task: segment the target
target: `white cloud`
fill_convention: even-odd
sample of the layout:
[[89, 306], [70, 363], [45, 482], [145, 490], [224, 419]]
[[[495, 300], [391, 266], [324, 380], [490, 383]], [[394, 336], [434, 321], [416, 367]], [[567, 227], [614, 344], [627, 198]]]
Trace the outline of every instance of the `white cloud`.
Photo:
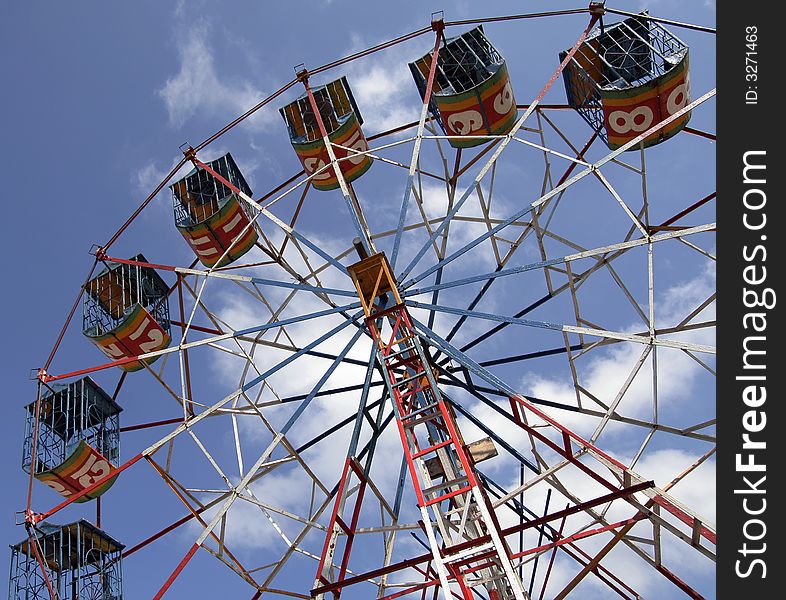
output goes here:
[[[603, 402], [610, 404], [618, 394], [642, 353], [644, 345], [631, 343], [613, 345], [591, 356], [585, 364], [577, 364], [580, 383]], [[686, 354], [678, 350], [663, 348], [658, 352], [658, 402], [665, 407], [689, 398], [698, 377], [705, 372], [702, 367]], [[671, 287], [656, 298], [656, 327], [666, 327], [676, 325], [711, 294], [715, 287], [714, 272], [707, 270], [694, 278]], [[648, 357], [627, 391], [617, 411], [627, 416], [646, 419], [651, 416], [653, 399], [651, 361]], [[536, 372], [529, 372], [521, 379], [520, 388], [529, 395], [570, 405], [575, 405], [575, 393], [571, 381], [543, 376]], [[581, 414], [565, 411], [551, 412], [554, 416], [583, 435], [591, 434], [598, 423]], [[714, 330], [707, 327], [671, 337], [700, 344], [714, 344]], [[710, 320], [714, 318], [714, 303], [705, 309], [694, 321]], [[611, 424], [607, 430], [609, 434], [622, 430], [622, 426]], [[642, 329], [640, 322], [626, 328], [630, 332]]]
[[[350, 63], [347, 67], [348, 80], [364, 120], [364, 130], [367, 135], [387, 130], [418, 119], [420, 108], [416, 87], [408, 68], [407, 63], [420, 55], [413, 54], [411, 45], [405, 45], [402, 50], [399, 45], [383, 53], [370, 55], [361, 60]], [[352, 35], [352, 47], [349, 52], [355, 52], [369, 47], [360, 35], [356, 33]]]
[[[171, 161], [168, 167], [160, 168], [156, 162], [151, 160], [132, 174], [132, 181], [140, 193], [149, 194], [175, 166], [180, 161], [180, 157], [174, 157]], [[190, 163], [182, 166], [171, 179], [171, 183], [186, 175], [193, 167]]]
[[[298, 468], [272, 472], [250, 486], [253, 496], [268, 505], [276, 507], [298, 515], [307, 515], [310, 497], [302, 491], [309, 490], [311, 483], [305, 472]], [[285, 548], [283, 540], [258, 506], [248, 501], [237, 500], [230, 509], [227, 521], [227, 539], [233, 540], [232, 545], [244, 549], [273, 548]], [[271, 517], [291, 539], [302, 525], [277, 513], [269, 512]]]
[[[696, 508], [702, 516], [715, 523], [716, 517], [715, 492], [716, 488], [714, 460], [708, 460], [669, 490], [669, 494], [688, 506]], [[642, 476], [653, 479], [660, 488], [670, 483], [674, 477], [692, 465], [697, 458], [688, 452], [674, 449], [666, 449], [657, 451], [645, 456], [637, 465], [636, 470]]]
[[[221, 68], [216, 66], [215, 56], [210, 37], [211, 31], [211, 24], [204, 20], [189, 28], [187, 33], [178, 33], [175, 38], [180, 59], [180, 70], [174, 75], [169, 77], [158, 93], [166, 104], [171, 125], [179, 128], [189, 119], [199, 114], [211, 117], [232, 118], [243, 113], [267, 95], [258, 89], [253, 82], [246, 79], [226, 77], [221, 74]], [[277, 119], [271, 110], [261, 110], [246, 120], [246, 125], [256, 130], [265, 130]]]
[[[448, 193], [445, 185], [424, 182], [421, 188], [424, 211], [428, 219], [443, 218], [448, 214]], [[485, 223], [472, 221], [451, 220], [449, 232], [449, 243], [447, 247], [447, 254], [459, 249], [488, 231]], [[493, 270], [496, 264], [491, 241], [487, 239], [465, 255], [460, 264], [453, 267], [475, 273]], [[457, 217], [483, 218], [483, 212], [477, 190], [473, 191], [457, 213]], [[506, 218], [510, 213], [507, 202], [499, 192], [495, 192], [490, 213], [491, 218]], [[413, 223], [422, 222], [422, 215], [415, 204], [416, 200], [413, 195], [408, 212], [409, 221]], [[401, 260], [404, 265], [408, 264], [420, 244], [402, 248]], [[509, 245], [499, 241], [499, 249], [501, 256], [507, 252]], [[457, 189], [454, 198], [454, 204], [459, 200], [464, 190]], [[420, 234], [423, 243], [427, 240], [425, 228]], [[484, 202], [488, 204], [488, 190], [484, 188]], [[439, 237], [437, 243], [442, 243]]]
[[[180, 157], [174, 156], [166, 166], [162, 168], [157, 161], [151, 160], [131, 174], [130, 181], [136, 193], [135, 205], [140, 204], [161, 182], [164, 178], [179, 162]], [[148, 226], [161, 227], [162, 225], [168, 229], [173, 236], [180, 237], [175, 231], [172, 203], [172, 196], [168, 187], [164, 186], [140, 216]], [[178, 244], [178, 260], [185, 262], [193, 257], [193, 253], [186, 244]], [[184, 164], [170, 181], [170, 183], [186, 175], [191, 168], [191, 164]]]

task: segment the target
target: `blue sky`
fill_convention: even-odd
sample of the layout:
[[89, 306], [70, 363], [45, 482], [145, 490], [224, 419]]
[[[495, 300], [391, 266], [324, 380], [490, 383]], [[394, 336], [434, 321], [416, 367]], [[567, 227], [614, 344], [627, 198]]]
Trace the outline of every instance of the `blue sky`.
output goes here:
[[[82, 3], [75, 5], [35, 1], [7, 6], [0, 33], [5, 91], [0, 101], [5, 115], [3, 154], [6, 212], [2, 232], [8, 248], [2, 309], [7, 333], [1, 370], [8, 388], [0, 429], [4, 490], [0, 515], [4, 540], [11, 544], [24, 536], [12, 513], [23, 508], [27, 480], [20, 468], [24, 406], [34, 399], [35, 388], [27, 373], [44, 362], [91, 262], [89, 247], [105, 242], [179, 158], [179, 145], [199, 142], [292, 78], [295, 64], [314, 67], [428, 24], [431, 10], [444, 10], [447, 20], [581, 6], [566, 2], [498, 2], [491, 7], [465, 2], [360, 3], [335, 0], [307, 5], [191, 2]], [[433, 41], [427, 36], [332, 73], [348, 75], [370, 135], [418, 117], [418, 94], [403, 65], [424, 53]], [[518, 103], [531, 101], [557, 66], [559, 52], [571, 46], [587, 22], [583, 15], [486, 26], [487, 33], [506, 57]], [[683, 134], [646, 154], [652, 222], [659, 222], [714, 190], [713, 145], [706, 140]], [[300, 169], [276, 109], [300, 93], [292, 91], [205, 150], [204, 159], [231, 150], [258, 197]], [[126, 472], [102, 505], [104, 528], [129, 546], [184, 514], [184, 508], [148, 466], [141, 464]], [[710, 260], [675, 242], [657, 254], [657, 318], [674, 325], [715, 288]], [[575, 186], [554, 218], [553, 230], [588, 249], [622, 238], [627, 218], [608, 194], [601, 198], [589, 177]], [[662, 420], [685, 426], [713, 413], [713, 382], [696, 363], [675, 349], [661, 351]], [[123, 258], [142, 250], [151, 261], [187, 267], [192, 255], [173, 227], [170, 199], [163, 193], [147, 208], [112, 249]], [[151, 597], [200, 532], [187, 526], [128, 559], [124, 565], [126, 598]], [[497, 169], [496, 209], [503, 217], [537, 198], [543, 173], [541, 153], [521, 148]], [[167, 597], [251, 597], [251, 588], [205, 552], [199, 552]], [[377, 164], [356, 185], [373, 231], [385, 230], [397, 213], [406, 172]], [[340, 193], [312, 193], [300, 225], [334, 255], [346, 248], [352, 236]], [[495, 373], [528, 394], [557, 401], [574, 402], [563, 358], [498, 368]], [[617, 331], [636, 331], [637, 317], [609, 274], [588, 280], [581, 304], [587, 319]], [[178, 407], [152, 378], [140, 373], [130, 377], [121, 396], [123, 425], [177, 416]], [[662, 485], [710, 447], [705, 443], [657, 434], [637, 467]], [[589, 354], [581, 375], [594, 393], [612, 397], [642, 349], [629, 344]], [[208, 405], [238, 386], [238, 363], [228, 354], [213, 350], [194, 357], [201, 399]], [[257, 324], [270, 314], [235, 287], [207, 286], [206, 298], [233, 328]], [[255, 511], [253, 522], [238, 514], [233, 530], [240, 558], [260, 566], [279, 541]], [[562, 335], [509, 327], [493, 348], [477, 347], [476, 361], [562, 345]], [[714, 87], [714, 36], [674, 29], [691, 48], [693, 97]], [[100, 363], [102, 356], [80, 335], [78, 317], [69, 329], [51, 371], [58, 373]], [[504, 282], [479, 310], [511, 314], [543, 292], [542, 278], [529, 289], [527, 280]], [[183, 439], [173, 456], [180, 473], [196, 487], [217, 487], [221, 483], [193, 442]], [[648, 4], [651, 14], [713, 27], [714, 3], [658, 0]], [[304, 510], [302, 473], [291, 470], [255, 490], [273, 503]], [[660, 576], [628, 557], [617, 558], [645, 597], [678, 598], [682, 596]], [[598, 443], [619, 458], [631, 461], [643, 438], [637, 429], [610, 426]], [[311, 361], [273, 381], [280, 395], [306, 393], [326, 364]], [[317, 404], [304, 429], [292, 433], [295, 441], [305, 440], [327, 422], [347, 415], [358, 398], [346, 397], [335, 405]], [[705, 467], [676, 495], [714, 514], [712, 469]], [[619, 274], [646, 304], [646, 268], [641, 253], [619, 259]], [[672, 563], [688, 561], [681, 575], [711, 598], [713, 571], [709, 561], [692, 562], [676, 549]], [[202, 432], [216, 456], [231, 462], [234, 449], [227, 425], [210, 422]], [[326, 482], [334, 482], [346, 440], [340, 437], [331, 451], [307, 456]], [[608, 173], [621, 197], [641, 196], [641, 178], [616, 165]], [[574, 144], [583, 145], [589, 135], [587, 125], [571, 112], [553, 117]], [[307, 557], [282, 574], [284, 584], [308, 590], [315, 566]], [[165, 433], [162, 429], [125, 435], [121, 447], [124, 461]], [[634, 385], [627, 414], [645, 419], [651, 395], [646, 379]], [[494, 270], [488, 254], [470, 253], [451, 278]], [[567, 322], [573, 310], [566, 297], [532, 318]], [[714, 133], [714, 103], [709, 101], [693, 114], [692, 127]], [[423, 191], [426, 213], [445, 211], [438, 189], [427, 184]], [[243, 430], [248, 464], [264, 446], [265, 436]], [[477, 286], [444, 293], [445, 306], [466, 306]], [[54, 494], [36, 483], [34, 506], [42, 510], [58, 502]], [[502, 456], [488, 472], [509, 482], [512, 463]], [[553, 414], [587, 436], [595, 428], [564, 412]], [[690, 218], [690, 226], [714, 221], [712, 202]], [[513, 265], [539, 260], [536, 247], [523, 248]], [[325, 329], [302, 328], [292, 333], [301, 345]], [[95, 378], [111, 392], [119, 374], [104, 370]], [[469, 225], [455, 228], [455, 244], [479, 234]], [[92, 517], [91, 509], [69, 507], [59, 518]], [[604, 597], [604, 589], [590, 582], [580, 588], [587, 597]], [[336, 381], [362, 381], [357, 368], [338, 373]], [[565, 102], [560, 80], [543, 101]], [[454, 320], [439, 316], [436, 329], [446, 334]], [[489, 327], [471, 322], [464, 341]], [[597, 143], [587, 159], [599, 160], [608, 152]], [[481, 406], [469, 404], [491, 424], [495, 415]], [[568, 154], [570, 149], [552, 133], [553, 148]], [[550, 239], [554, 257], [568, 253], [564, 246]], [[699, 236], [697, 244], [714, 253], [713, 240]], [[318, 310], [319, 303], [303, 301], [296, 310]], [[542, 512], [542, 496], [532, 494], [533, 510]], [[353, 348], [351, 356], [366, 359], [366, 346]], [[632, 1], [620, 7], [637, 11], [648, 5]], [[384, 451], [395, 452], [397, 440], [386, 438]], [[272, 421], [280, 424], [287, 412], [271, 412]], [[178, 382], [174, 360], [165, 375]], [[576, 481], [582, 496], [589, 497], [593, 490]], [[466, 425], [465, 438], [481, 436]], [[700, 333], [694, 343], [713, 343]], [[555, 173], [568, 164], [555, 159]], [[292, 214], [282, 200], [282, 214]], [[406, 161], [404, 150], [393, 158]]]

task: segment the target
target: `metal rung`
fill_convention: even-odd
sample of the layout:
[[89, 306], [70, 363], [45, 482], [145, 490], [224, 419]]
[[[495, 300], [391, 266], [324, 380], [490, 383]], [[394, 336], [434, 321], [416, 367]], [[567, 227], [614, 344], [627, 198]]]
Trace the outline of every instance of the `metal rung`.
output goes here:
[[[401, 416], [401, 420], [412, 418], [429, 410], [435, 407], [437, 407], [440, 405], [437, 403], [432, 403], [424, 406]], [[405, 422], [403, 426], [408, 426]]]
[[410, 351], [414, 351], [416, 349], [414, 345], [412, 346], [408, 346], [401, 350], [385, 355], [383, 355], [386, 360], [394, 358], [403, 354], [406, 352]]
[[494, 546], [492, 542], [487, 542], [475, 547], [465, 548], [465, 549], [454, 554], [450, 554], [450, 547], [445, 547], [443, 551], [445, 555], [443, 560], [447, 563], [457, 562], [470, 557], [474, 554], [484, 552], [490, 549], [494, 549]]
[[[467, 476], [463, 476], [452, 480], [439, 483], [428, 488], [422, 490], [422, 494], [429, 494], [445, 488], [467, 482], [468, 480]], [[472, 486], [467, 486], [468, 491]]]
[[390, 371], [408, 367], [417, 367], [417, 365], [422, 365], [422, 361], [418, 355], [414, 355], [409, 357], [400, 357], [391, 359], [385, 362], [385, 367]]
[[381, 349], [386, 349], [398, 345], [407, 341], [415, 338], [414, 334], [409, 333], [405, 335], [398, 339], [394, 340], [388, 344], [381, 343]]
[[449, 439], [419, 451], [411, 456], [414, 458], [419, 458], [427, 454], [434, 452], [439, 449], [454, 443], [452, 439]]
[[466, 493], [472, 490], [472, 486], [468, 485], [455, 491], [444, 494], [432, 499], [425, 502], [425, 506], [430, 506], [454, 497], [458, 495]]
[[[454, 515], [462, 513], [464, 511], [464, 507], [463, 506], [455, 508], [446, 511], [442, 513], [444, 517], [450, 517]], [[482, 514], [476, 510], [476, 514], [473, 516], [468, 516], [465, 522], [472, 522], [482, 520]]]
[[424, 390], [414, 389], [408, 389], [403, 391], [393, 387], [393, 392], [394, 396], [402, 400], [411, 396], [416, 395], [422, 392]]
[[426, 371], [421, 371], [412, 376], [397, 382], [393, 383], [393, 387], [399, 387], [417, 379], [426, 376]]
[[405, 417], [402, 417], [402, 423], [403, 427], [410, 429], [415, 427], [421, 424], [438, 418], [442, 418], [443, 416], [441, 411], [434, 411], [433, 413], [422, 416], [417, 418], [410, 421], [404, 422]]

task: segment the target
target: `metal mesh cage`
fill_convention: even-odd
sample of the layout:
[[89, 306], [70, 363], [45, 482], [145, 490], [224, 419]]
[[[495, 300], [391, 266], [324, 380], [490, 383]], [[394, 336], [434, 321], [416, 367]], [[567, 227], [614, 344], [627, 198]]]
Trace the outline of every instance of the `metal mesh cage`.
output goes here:
[[[363, 120], [345, 76], [325, 85], [311, 89], [324, 125], [329, 135], [341, 127], [349, 118], [353, 114], [357, 117], [358, 123], [362, 125]], [[306, 143], [316, 141], [322, 138], [318, 125], [316, 117], [307, 94], [305, 94], [279, 110], [286, 124], [291, 140], [296, 143]]]
[[9, 600], [49, 600], [50, 596], [47, 584], [48, 579], [59, 600], [122, 600], [122, 581], [121, 554], [124, 546], [84, 519], [67, 525], [56, 525], [43, 522], [37, 525], [33, 540], [46, 571], [46, 578], [29, 538], [12, 546], [11, 571], [9, 590]]
[[[602, 91], [635, 89], [646, 84], [667, 73], [687, 55], [688, 47], [661, 24], [639, 17], [632, 17], [607, 26], [597, 26], [578, 49], [563, 72], [567, 100], [602, 138], [607, 142], [602, 109]], [[563, 61], [567, 53], [561, 52], [559, 60]]]
[[[118, 465], [120, 448], [119, 413], [123, 410], [89, 376], [68, 384], [55, 384], [40, 398], [39, 423], [34, 474], [38, 474], [62, 464], [83, 440], [114, 465]], [[23, 469], [29, 473], [33, 466], [33, 442], [35, 423], [35, 401], [25, 408], [26, 424], [22, 464]]]
[[[461, 94], [481, 84], [492, 76], [504, 62], [504, 58], [484, 34], [482, 25], [457, 36], [446, 39], [439, 51], [434, 88], [434, 94], [444, 95]], [[410, 65], [415, 80], [423, 85], [423, 96], [431, 62], [431, 52]]]
[[603, 28], [597, 27], [581, 46], [572, 60], [578, 64], [598, 64], [598, 85], [602, 88], [622, 89], [637, 86], [648, 82], [666, 73], [683, 58], [688, 49], [686, 45], [662, 25], [644, 18], [633, 17]]
[[[168, 296], [168, 286], [153, 268], [143, 266], [108, 262], [106, 268], [84, 286], [86, 292], [83, 307], [83, 332], [87, 335], [94, 337], [113, 330], [119, 325], [137, 304], [145, 308], [164, 330], [169, 331], [170, 326]], [[141, 253], [130, 259], [139, 262], [148, 262]]]
[[[449, 96], [463, 93], [480, 85], [494, 75], [504, 62], [504, 58], [484, 34], [483, 26], [481, 25], [458, 36], [446, 39], [439, 52], [432, 94]], [[424, 98], [431, 64], [431, 52], [408, 65], [421, 97]], [[435, 102], [431, 100], [429, 105], [430, 111], [442, 125], [441, 116]]]
[[[169, 186], [172, 191], [174, 212], [176, 224], [181, 227], [185, 227], [203, 222], [219, 211], [228, 198], [235, 193], [203, 168], [193, 169], [188, 175]], [[252, 192], [231, 154], [227, 153], [223, 156], [207, 163], [209, 167], [247, 195], [251, 196]]]

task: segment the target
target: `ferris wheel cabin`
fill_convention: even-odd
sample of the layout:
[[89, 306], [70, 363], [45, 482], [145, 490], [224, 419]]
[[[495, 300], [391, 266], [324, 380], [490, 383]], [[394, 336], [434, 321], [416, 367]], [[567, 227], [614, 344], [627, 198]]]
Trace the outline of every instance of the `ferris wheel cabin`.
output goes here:
[[[439, 51], [432, 95], [429, 106], [431, 112], [447, 136], [463, 136], [449, 141], [452, 147], [459, 148], [469, 148], [484, 143], [487, 139], [478, 136], [503, 135], [510, 132], [516, 122], [517, 110], [505, 59], [484, 34], [483, 27], [479, 26], [456, 37], [448, 38]], [[410, 69], [420, 94], [424, 99], [433, 55], [429, 53], [409, 64]]]
[[[85, 285], [85, 298], [83, 306], [83, 333], [110, 359], [119, 360], [166, 348], [171, 341], [168, 296], [168, 286], [153, 268], [137, 264], [107, 263], [106, 268]], [[143, 361], [138, 360], [122, 363], [119, 367], [126, 371], [138, 371], [144, 367]], [[130, 260], [143, 263], [148, 262], [141, 253]], [[147, 365], [157, 360], [157, 356], [143, 360]]]
[[[121, 563], [124, 546], [84, 519], [65, 525], [58, 525], [42, 522], [37, 525], [35, 531], [35, 544], [46, 570], [46, 574], [56, 596], [60, 600], [98, 599], [105, 600], [121, 600], [123, 596]], [[12, 546], [11, 577], [9, 588], [9, 600], [26, 600], [51, 598], [50, 592], [30, 540], [26, 539]]]
[[[176, 227], [204, 266], [209, 268], [226, 266], [247, 253], [257, 241], [258, 235], [249, 217], [243, 200], [230, 188], [204, 169], [197, 168], [171, 186]], [[234, 186], [250, 197], [252, 192], [231, 154], [227, 154], [208, 163], [209, 167]]]
[[[610, 149], [614, 150], [666, 119], [690, 103], [690, 93], [688, 47], [660, 24], [645, 18], [632, 17], [615, 24], [594, 29], [577, 51], [563, 71], [563, 76], [568, 102], [605, 141]], [[690, 119], [690, 112], [686, 112], [642, 141], [645, 147], [657, 144], [673, 136], [684, 128]], [[567, 53], [563, 52], [559, 56], [562, 61]]]
[[[35, 462], [33, 447], [35, 435], [36, 413], [36, 401], [26, 407], [26, 426], [22, 465], [25, 472], [32, 473], [39, 480], [66, 498], [87, 488], [116, 469], [119, 458], [119, 414], [122, 408], [88, 376], [68, 384], [52, 384], [46, 394], [42, 395], [39, 406], [39, 422], [37, 436], [35, 440]], [[115, 481], [114, 476], [74, 502], [85, 502], [98, 497], [108, 490]]]
[[[352, 153], [351, 149], [363, 153], [368, 150], [368, 145], [361, 127], [363, 120], [346, 78], [342, 77], [323, 86], [313, 88], [312, 93], [329, 140], [334, 144], [333, 150], [344, 179], [348, 184], [357, 179], [369, 169], [373, 161], [368, 155]], [[340, 184], [334, 170], [314, 111], [309, 96], [305, 94], [279, 110], [287, 126], [292, 145], [306, 173], [311, 177], [313, 188], [325, 191], [339, 188]]]

